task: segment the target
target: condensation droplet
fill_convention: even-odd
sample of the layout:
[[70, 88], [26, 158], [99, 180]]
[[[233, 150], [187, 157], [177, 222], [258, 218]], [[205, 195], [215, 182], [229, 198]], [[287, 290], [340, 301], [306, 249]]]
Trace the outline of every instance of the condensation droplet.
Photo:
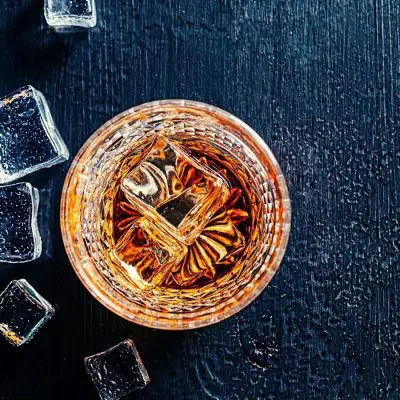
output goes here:
[[28, 109], [24, 111], [19, 113], [18, 115], [22, 118], [28, 118], [35, 114], [35, 109], [31, 108], [29, 109]]

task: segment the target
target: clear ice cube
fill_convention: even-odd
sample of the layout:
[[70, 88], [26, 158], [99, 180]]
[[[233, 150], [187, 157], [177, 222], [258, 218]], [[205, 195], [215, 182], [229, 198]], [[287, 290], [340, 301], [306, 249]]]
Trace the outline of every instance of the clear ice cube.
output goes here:
[[[144, 215], [166, 231], [171, 233], [176, 239], [186, 244], [192, 243], [213, 215], [225, 202], [229, 194], [228, 185], [224, 179], [206, 166], [200, 164], [195, 158], [191, 156], [181, 147], [171, 142], [163, 136], [159, 135], [142, 161], [124, 177], [121, 187], [128, 201]], [[188, 179], [193, 175], [197, 179]]]
[[38, 190], [29, 183], [18, 183], [5, 186], [0, 186], [0, 262], [25, 262], [34, 260], [40, 256], [42, 249], [42, 243], [37, 223], [37, 215], [39, 200], [39, 195]]
[[134, 344], [133, 341], [128, 339], [105, 351], [85, 358], [85, 365], [87, 371], [94, 383], [102, 400], [117, 400], [138, 389], [141, 389], [149, 383], [150, 379]]
[[161, 205], [157, 208], [157, 212], [163, 217], [171, 224], [175, 227], [178, 228], [182, 222], [189, 215], [191, 210], [196, 206], [199, 201], [207, 195], [207, 191], [205, 187], [193, 186], [170, 200]]
[[62, 162], [69, 157], [68, 151], [52, 119], [47, 103], [42, 93], [30, 86], [26, 86], [0, 99], [0, 184], [11, 182], [37, 170]]
[[95, 0], [45, 0], [45, 19], [50, 26], [56, 27], [71, 27], [90, 28], [95, 26], [97, 22]]
[[0, 295], [0, 332], [13, 346], [19, 346], [31, 340], [35, 333], [53, 316], [55, 311], [51, 304], [46, 301], [25, 279], [17, 280], [11, 282]]

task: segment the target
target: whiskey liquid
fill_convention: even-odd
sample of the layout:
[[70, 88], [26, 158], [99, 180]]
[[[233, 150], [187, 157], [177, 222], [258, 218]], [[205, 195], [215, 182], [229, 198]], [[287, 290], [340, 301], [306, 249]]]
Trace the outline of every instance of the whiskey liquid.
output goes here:
[[[240, 161], [218, 148], [202, 141], [178, 140], [174, 138], [167, 138], [168, 142], [174, 147], [173, 154], [162, 145], [154, 152], [154, 141], [146, 146], [141, 155], [131, 162], [127, 161], [122, 167], [127, 169], [120, 173], [121, 179], [112, 190], [106, 192], [105, 202], [112, 205], [112, 212], [104, 214], [109, 219], [104, 226], [112, 226], [113, 254], [120, 262], [122, 274], [136, 281], [141, 280], [146, 283], [172, 288], [194, 288], [203, 286], [227, 274], [244, 253], [250, 239], [252, 213], [248, 187], [252, 184], [246, 180], [247, 176], [243, 171]], [[222, 182], [217, 188], [215, 182]], [[217, 196], [212, 198], [218, 188]]]

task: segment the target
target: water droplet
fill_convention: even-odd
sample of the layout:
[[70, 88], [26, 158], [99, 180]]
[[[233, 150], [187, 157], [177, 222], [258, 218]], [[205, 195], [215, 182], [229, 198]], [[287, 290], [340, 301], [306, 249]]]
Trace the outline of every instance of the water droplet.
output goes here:
[[31, 108], [32, 109], [28, 109], [18, 114], [21, 118], [28, 118], [32, 116], [35, 112], [35, 109]]

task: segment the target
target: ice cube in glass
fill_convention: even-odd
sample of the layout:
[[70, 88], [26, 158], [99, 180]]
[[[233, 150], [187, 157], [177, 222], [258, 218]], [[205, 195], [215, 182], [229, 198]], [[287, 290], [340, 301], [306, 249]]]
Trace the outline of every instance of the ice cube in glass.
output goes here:
[[69, 153], [54, 123], [46, 101], [42, 93], [30, 86], [26, 86], [0, 99], [0, 184], [11, 182], [40, 169], [50, 167], [68, 159]]
[[225, 202], [229, 194], [229, 188], [224, 178], [206, 166], [202, 165], [182, 148], [161, 135], [158, 135], [142, 161], [124, 177], [121, 188], [129, 202], [141, 213], [171, 234], [178, 240], [188, 244], [192, 243], [214, 214]]
[[176, 240], [161, 228], [155, 226], [154, 222], [141, 218], [134, 223], [130, 227], [118, 240], [115, 246], [114, 253], [117, 258], [122, 262], [122, 265], [131, 279], [137, 282], [137, 273], [144, 280], [150, 283], [157, 284], [161, 284], [169, 275], [171, 271], [178, 262], [186, 256], [187, 252], [187, 247], [182, 243]]
[[150, 379], [134, 344], [132, 340], [128, 339], [105, 351], [85, 358], [85, 365], [87, 371], [94, 383], [102, 400], [117, 400], [138, 389], [141, 389], [149, 383]]
[[39, 202], [39, 191], [29, 183], [24, 182], [4, 186], [0, 186], [0, 262], [10, 262], [12, 263], [32, 261], [40, 256], [42, 249], [42, 243], [37, 222], [37, 214]]
[[12, 345], [17, 346], [27, 343], [44, 324], [53, 316], [55, 311], [52, 305], [45, 299], [24, 279], [20, 279], [11, 282], [0, 295], [0, 332]]
[[48, 24], [56, 28], [69, 27], [91, 28], [95, 26], [97, 22], [95, 0], [45, 0], [45, 17]]

